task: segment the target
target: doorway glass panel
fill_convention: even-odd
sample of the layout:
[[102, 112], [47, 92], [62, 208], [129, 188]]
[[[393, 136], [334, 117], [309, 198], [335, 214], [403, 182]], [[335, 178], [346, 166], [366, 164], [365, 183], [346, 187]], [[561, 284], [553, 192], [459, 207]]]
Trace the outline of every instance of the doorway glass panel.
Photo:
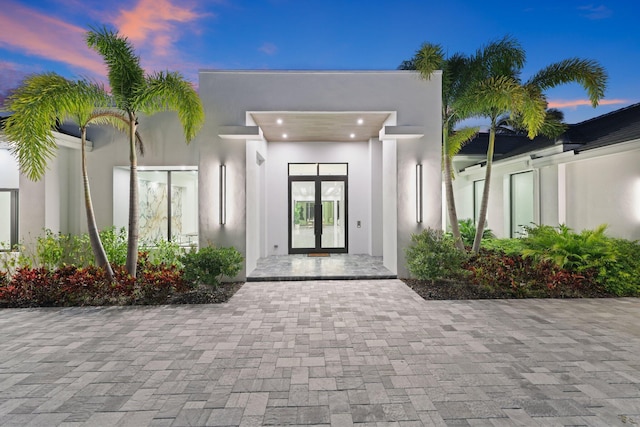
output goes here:
[[0, 249], [10, 249], [13, 242], [11, 238], [12, 220], [12, 214], [11, 193], [8, 191], [0, 191]]
[[345, 206], [345, 181], [321, 181], [321, 188], [322, 216], [322, 248], [325, 249], [345, 247], [345, 214], [344, 210]]
[[525, 226], [530, 226], [534, 221], [534, 179], [533, 172], [530, 171], [511, 175], [511, 237], [525, 237], [526, 233]]
[[315, 181], [293, 181], [291, 184], [291, 216], [292, 220], [291, 229], [291, 247], [295, 249], [315, 248]]

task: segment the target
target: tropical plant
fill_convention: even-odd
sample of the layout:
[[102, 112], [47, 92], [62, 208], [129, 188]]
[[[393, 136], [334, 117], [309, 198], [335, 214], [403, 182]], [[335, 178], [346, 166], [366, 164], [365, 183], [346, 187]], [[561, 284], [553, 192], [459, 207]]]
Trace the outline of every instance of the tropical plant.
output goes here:
[[416, 278], [424, 280], [457, 279], [463, 277], [467, 273], [462, 266], [468, 256], [465, 252], [458, 250], [455, 246], [453, 237], [444, 233], [440, 230], [428, 228], [417, 234], [412, 234], [411, 239], [412, 243], [406, 250], [407, 265], [409, 270]]
[[85, 208], [89, 235], [92, 249], [97, 265], [104, 269], [109, 280], [114, 280], [114, 274], [100, 239], [92, 203], [86, 160], [87, 127], [91, 124], [109, 124], [121, 130], [128, 128], [128, 122], [120, 113], [110, 108], [111, 99], [102, 86], [84, 80], [70, 81], [54, 73], [44, 73], [28, 77], [7, 100], [6, 108], [14, 113], [6, 121], [4, 130], [10, 142], [10, 151], [16, 156], [22, 172], [31, 180], [40, 180], [45, 173], [47, 163], [55, 154], [57, 147], [52, 131], [58, 123], [68, 119], [72, 120], [79, 126], [81, 137], [81, 158]]
[[[466, 246], [471, 246], [475, 237], [476, 231], [476, 227], [474, 221], [471, 219], [464, 219], [459, 221], [459, 227], [461, 235], [462, 240]], [[491, 239], [496, 237], [494, 233], [489, 229], [485, 229], [483, 233], [483, 240]]]
[[487, 216], [496, 131], [500, 117], [506, 114], [516, 118], [531, 139], [541, 133], [545, 126], [547, 101], [543, 91], [564, 84], [574, 82], [581, 84], [587, 92], [593, 107], [597, 106], [599, 101], [604, 95], [607, 78], [604, 68], [597, 61], [574, 58], [558, 62], [545, 67], [524, 83], [519, 76], [525, 64], [525, 51], [517, 41], [510, 37], [505, 37], [478, 50], [471, 60], [470, 75], [472, 86], [467, 96], [461, 98], [458, 107], [464, 116], [482, 116], [489, 119], [489, 140], [485, 170], [485, 184], [480, 209], [478, 225], [472, 251], [478, 253]]
[[576, 233], [570, 228], [562, 224], [557, 227], [542, 225], [534, 227], [524, 227], [528, 235], [522, 241], [524, 248], [522, 252], [524, 257], [530, 257], [537, 261], [551, 261], [559, 267], [572, 271], [580, 271], [591, 268], [598, 262], [607, 261], [615, 261], [615, 257], [605, 233], [607, 226], [603, 224], [593, 230], [584, 230], [580, 233]]
[[436, 70], [442, 70], [442, 163], [448, 216], [455, 244], [458, 249], [464, 251], [465, 249], [458, 226], [458, 221], [453, 188], [453, 180], [454, 174], [452, 160], [465, 144], [474, 138], [480, 128], [474, 127], [463, 127], [455, 130], [456, 125], [465, 118], [456, 106], [459, 98], [464, 96], [470, 85], [469, 72], [469, 59], [459, 53], [446, 58], [442, 48], [439, 44], [424, 43], [416, 53], [412, 59], [403, 61], [398, 68], [405, 70], [417, 70], [423, 79], [429, 80]]
[[106, 28], [89, 30], [86, 38], [89, 47], [97, 51], [103, 58], [108, 70], [108, 77], [115, 106], [125, 114], [129, 124], [129, 149], [130, 171], [128, 238], [126, 269], [135, 278], [138, 252], [139, 220], [136, 133], [140, 112], [150, 115], [162, 111], [176, 111], [183, 128], [185, 139], [188, 144], [193, 139], [204, 121], [204, 109], [197, 93], [189, 82], [176, 72], [159, 72], [146, 75], [140, 64], [140, 58], [136, 56], [131, 42], [125, 37]]
[[216, 287], [218, 286], [223, 277], [234, 277], [241, 269], [243, 258], [241, 254], [233, 247], [223, 248], [218, 248], [210, 246], [200, 248], [198, 251], [193, 251], [185, 253], [181, 259], [184, 269], [183, 277], [186, 283], [192, 286], [205, 285]]

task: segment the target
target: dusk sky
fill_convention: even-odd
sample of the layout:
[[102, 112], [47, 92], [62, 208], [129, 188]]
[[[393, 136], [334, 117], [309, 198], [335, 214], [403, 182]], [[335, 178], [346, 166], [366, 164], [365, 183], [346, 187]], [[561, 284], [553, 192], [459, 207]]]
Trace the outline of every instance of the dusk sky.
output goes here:
[[427, 1], [266, 0], [262, 1], [234, 0], [53, 0], [29, 1], [3, 0], [0, 12], [0, 100], [28, 74], [55, 71], [69, 78], [85, 77], [106, 82], [106, 71], [99, 56], [86, 47], [84, 36], [90, 26], [108, 26], [127, 36], [133, 42], [146, 70], [177, 70], [196, 84], [199, 69], [393, 70], [405, 59], [409, 59], [424, 41], [439, 43], [450, 53], [471, 53], [484, 44], [508, 34], [520, 41], [527, 53], [527, 63], [523, 75], [524, 79], [547, 64], [570, 57], [590, 58], [600, 61], [610, 76], [605, 98], [599, 108], [591, 109], [581, 86], [571, 85], [548, 92], [550, 106], [563, 109], [567, 123], [575, 123], [640, 101], [640, 31], [638, 27], [640, 0], [595, 1], [583, 0], [465, 1], [461, 0]]

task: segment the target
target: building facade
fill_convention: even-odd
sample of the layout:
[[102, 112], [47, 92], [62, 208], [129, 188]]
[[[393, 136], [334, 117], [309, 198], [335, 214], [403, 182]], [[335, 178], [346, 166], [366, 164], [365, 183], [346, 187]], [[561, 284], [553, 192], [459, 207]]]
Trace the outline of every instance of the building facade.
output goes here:
[[[410, 71], [200, 71], [199, 92], [205, 108], [206, 122], [194, 141], [186, 145], [176, 115], [170, 112], [140, 118], [139, 130], [145, 145], [144, 155], [139, 157], [140, 231], [141, 241], [165, 238], [186, 245], [235, 246], [245, 256], [245, 266], [238, 279], [246, 278], [261, 257], [312, 252], [335, 252], [381, 256], [386, 267], [401, 277], [408, 276], [403, 256], [412, 234], [441, 224], [441, 73], [426, 81]], [[33, 183], [19, 173], [7, 151], [0, 149], [0, 161], [13, 168], [10, 177], [0, 176], [0, 189], [9, 189], [17, 208], [14, 237], [27, 242], [47, 228], [65, 233], [80, 233], [86, 229], [80, 174], [79, 140], [59, 132], [55, 136], [63, 141], [43, 180]], [[99, 227], [126, 227], [128, 211], [128, 153], [126, 136], [109, 128], [92, 128], [88, 163], [93, 202]]]
[[[539, 137], [532, 141], [521, 135], [496, 135], [496, 157], [493, 163], [487, 225], [498, 237], [519, 237], [523, 226], [534, 224], [556, 225], [563, 224], [577, 231], [592, 229], [606, 223], [608, 235], [634, 240], [640, 240], [640, 103], [577, 124], [569, 125], [568, 130], [555, 141]], [[454, 187], [459, 219], [472, 218], [476, 221], [484, 182], [487, 135], [481, 134], [464, 148], [454, 161], [457, 172]]]

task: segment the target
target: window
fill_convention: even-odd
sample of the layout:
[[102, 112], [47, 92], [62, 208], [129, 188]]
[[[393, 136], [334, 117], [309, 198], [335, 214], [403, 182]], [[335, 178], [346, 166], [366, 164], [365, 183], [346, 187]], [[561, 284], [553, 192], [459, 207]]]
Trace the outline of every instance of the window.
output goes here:
[[484, 188], [484, 180], [478, 180], [473, 182], [473, 210], [474, 208], [473, 215], [474, 225], [478, 225], [480, 209], [481, 205]]
[[525, 235], [524, 226], [530, 226], [534, 221], [534, 176], [533, 171], [529, 171], [510, 175], [510, 207], [511, 215], [510, 237], [521, 237]]
[[289, 163], [289, 176], [348, 176], [348, 167], [347, 163]]
[[0, 251], [7, 251], [18, 244], [18, 189], [0, 189]]
[[197, 245], [198, 241], [198, 176], [197, 171], [160, 170], [150, 171], [146, 170], [138, 172], [139, 200], [140, 217], [139, 224], [139, 231], [140, 241], [144, 243], [151, 243], [158, 240], [168, 240], [186, 246]]

